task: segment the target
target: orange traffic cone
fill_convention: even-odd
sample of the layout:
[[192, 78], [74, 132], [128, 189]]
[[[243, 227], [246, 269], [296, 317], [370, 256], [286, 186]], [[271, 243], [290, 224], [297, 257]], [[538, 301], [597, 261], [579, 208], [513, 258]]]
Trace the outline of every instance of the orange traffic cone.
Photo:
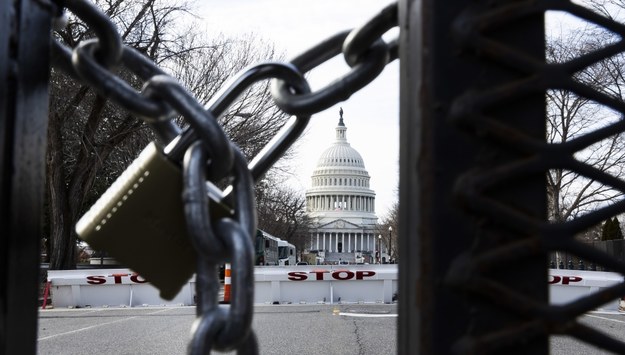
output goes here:
[[223, 303], [229, 304], [230, 302], [231, 280], [231, 265], [228, 263], [225, 264], [224, 275], [224, 296]]

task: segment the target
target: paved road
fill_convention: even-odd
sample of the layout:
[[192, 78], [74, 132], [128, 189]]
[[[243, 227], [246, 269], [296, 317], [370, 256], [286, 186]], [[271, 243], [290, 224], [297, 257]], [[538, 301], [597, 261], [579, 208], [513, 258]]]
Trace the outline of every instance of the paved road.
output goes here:
[[[594, 312], [579, 318], [579, 322], [583, 324], [598, 330], [605, 334], [609, 335], [621, 341], [625, 341], [625, 314], [619, 314]], [[551, 338], [551, 354], [560, 355], [574, 354], [577, 355], [603, 355], [612, 353], [600, 349], [586, 343], [567, 336], [555, 336]]]
[[[185, 354], [195, 313], [195, 307], [147, 307], [139, 308], [57, 309], [40, 311], [38, 353], [43, 354], [142, 354]], [[396, 305], [371, 305], [265, 305], [256, 306], [253, 326], [257, 334], [260, 345], [260, 354], [348, 354], [396, 354]], [[593, 313], [580, 318], [581, 322], [620, 339], [625, 335], [625, 315]], [[568, 337], [557, 336], [551, 338], [551, 354], [599, 355], [607, 352]]]
[[[190, 329], [195, 316], [195, 307], [151, 308], [134, 308], [64, 309], [40, 311], [38, 343], [38, 354], [86, 354], [90, 353], [107, 354], [186, 354], [186, 345], [190, 338]], [[306, 305], [256, 306], [253, 327], [257, 334], [260, 345], [260, 354], [391, 354], [396, 353], [396, 305]]]

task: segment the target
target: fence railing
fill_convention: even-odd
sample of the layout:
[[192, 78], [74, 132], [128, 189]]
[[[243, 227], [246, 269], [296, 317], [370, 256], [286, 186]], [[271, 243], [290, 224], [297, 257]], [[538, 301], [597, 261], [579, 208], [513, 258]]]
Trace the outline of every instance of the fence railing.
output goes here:
[[[592, 261], [586, 260], [572, 253], [564, 251], [557, 251], [551, 253], [549, 256], [549, 268], [556, 269], [571, 269], [580, 270], [603, 271], [613, 271]], [[584, 242], [590, 247], [596, 249], [621, 262], [625, 262], [625, 239], [621, 239], [619, 240], [597, 241], [592, 241]]]

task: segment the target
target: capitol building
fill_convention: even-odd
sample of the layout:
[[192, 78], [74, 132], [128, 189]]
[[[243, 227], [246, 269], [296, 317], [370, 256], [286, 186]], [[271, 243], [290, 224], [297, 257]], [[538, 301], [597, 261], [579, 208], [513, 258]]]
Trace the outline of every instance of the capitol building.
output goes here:
[[312, 175], [312, 187], [306, 191], [306, 212], [311, 221], [310, 243], [306, 246], [310, 253], [316, 254], [319, 262], [334, 264], [340, 262], [358, 263], [363, 262], [373, 263], [377, 249], [376, 236], [375, 193], [370, 187], [370, 178], [361, 155], [348, 143], [346, 134], [347, 128], [344, 123], [343, 111], [341, 107], [339, 121], [335, 129], [336, 138], [334, 143], [322, 153]]

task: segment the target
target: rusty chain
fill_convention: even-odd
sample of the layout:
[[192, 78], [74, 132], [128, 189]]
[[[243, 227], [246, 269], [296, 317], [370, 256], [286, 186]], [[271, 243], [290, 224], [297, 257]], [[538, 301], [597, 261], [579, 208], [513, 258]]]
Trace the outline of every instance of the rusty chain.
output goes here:
[[[83, 41], [74, 48], [69, 48], [56, 40], [52, 41], [51, 61], [53, 66], [77, 80], [94, 88], [98, 93], [138, 116], [151, 127], [159, 139], [170, 143], [163, 149], [167, 157], [181, 166], [184, 181], [182, 195], [188, 232], [197, 255], [196, 285], [198, 297], [197, 316], [189, 349], [190, 354], [207, 354], [213, 349], [222, 351], [235, 350], [239, 353], [258, 353], [256, 338], [251, 328], [253, 309], [253, 239], [256, 227], [253, 185], [302, 133], [312, 115], [345, 100], [376, 78], [388, 63], [397, 58], [398, 48], [397, 41], [386, 42], [380, 37], [397, 24], [397, 2], [388, 6], [361, 27], [336, 34], [286, 63], [262, 63], [246, 69], [220, 91], [204, 106], [174, 79], [137, 51], [123, 44], [115, 26], [105, 14], [87, 0], [59, 0], [59, 14], [66, 8], [84, 22], [95, 34], [96, 38]], [[229, 140], [217, 120], [240, 95], [255, 82], [274, 78], [271, 92], [276, 105], [286, 113], [294, 115], [274, 138], [251, 162], [247, 163], [238, 148]], [[304, 74], [341, 53], [352, 70], [318, 91], [312, 93]], [[226, 262], [232, 263], [232, 301], [229, 307], [218, 307], [218, 266]], [[139, 92], [113, 73], [113, 69], [122, 64], [145, 83]], [[214, 183], [226, 177], [231, 178], [234, 184], [223, 192]], [[181, 115], [189, 125], [184, 131], [172, 119]], [[217, 205], [226, 207], [230, 213], [218, 218]]]

